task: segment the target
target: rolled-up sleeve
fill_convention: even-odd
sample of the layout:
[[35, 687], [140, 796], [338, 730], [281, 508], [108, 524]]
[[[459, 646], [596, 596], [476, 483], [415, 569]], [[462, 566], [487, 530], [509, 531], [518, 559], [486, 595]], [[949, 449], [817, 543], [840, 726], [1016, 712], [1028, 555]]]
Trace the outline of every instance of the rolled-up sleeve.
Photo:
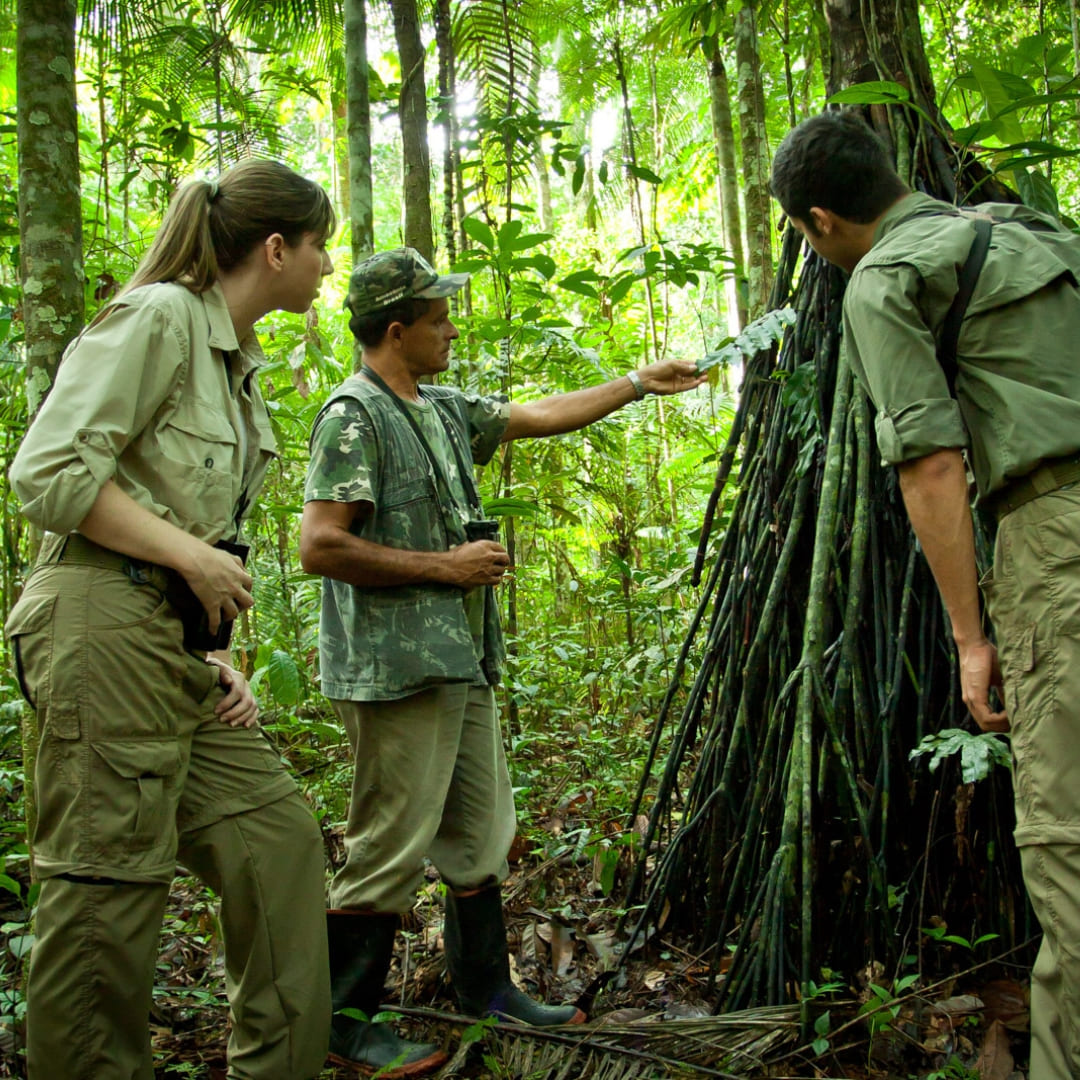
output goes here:
[[883, 463], [894, 465], [917, 459], [939, 450], [968, 447], [969, 439], [957, 401], [950, 395], [945, 375], [936, 357], [935, 340], [922, 315], [919, 293], [921, 282], [916, 271], [905, 265], [872, 266], [855, 270], [844, 303], [844, 345], [852, 370], [877, 410], [875, 429]]
[[27, 432], [10, 470], [11, 485], [21, 501], [23, 515], [40, 528], [59, 533], [72, 532], [89, 513], [103, 485], [114, 476], [118, 459], [180, 382], [185, 353], [177, 333], [160, 310], [142, 305], [118, 307], [79, 338], [62, 361], [53, 388]]

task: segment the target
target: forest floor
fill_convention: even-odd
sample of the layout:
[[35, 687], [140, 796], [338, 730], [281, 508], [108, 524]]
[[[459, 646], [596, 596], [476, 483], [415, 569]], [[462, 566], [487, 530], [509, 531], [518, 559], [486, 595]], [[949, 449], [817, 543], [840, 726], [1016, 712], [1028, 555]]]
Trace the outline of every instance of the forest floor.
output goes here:
[[[1015, 971], [987, 966], [919, 992], [912, 987], [893, 996], [866, 974], [852, 987], [840, 986], [812, 1003], [815, 1029], [809, 1040], [800, 1037], [798, 1006], [712, 1016], [709, 964], [663, 933], [641, 943], [619, 967], [616, 925], [619, 913], [601, 893], [591, 861], [537, 860], [522, 856], [504, 889], [514, 978], [529, 994], [552, 1001], [576, 1001], [591, 1012], [589, 1025], [547, 1033], [468, 1023], [457, 1016], [442, 957], [442, 900], [434, 869], [400, 937], [384, 1003], [406, 1009], [403, 1027], [411, 1036], [441, 1043], [452, 1057], [441, 1077], [547, 1080], [635, 1080], [648, 1077], [831, 1078], [870, 1080], [1023, 1080], [1027, 1049], [1027, 992]], [[176, 879], [163, 930], [151, 1028], [157, 1080], [224, 1080], [227, 1017], [221, 950], [214, 897], [192, 878]], [[17, 1032], [0, 1031], [0, 1076], [24, 1077]], [[0, 911], [0, 929], [9, 940], [25, 932], [17, 911], [10, 907]], [[320, 1080], [344, 1080], [357, 1074], [328, 1067]]]

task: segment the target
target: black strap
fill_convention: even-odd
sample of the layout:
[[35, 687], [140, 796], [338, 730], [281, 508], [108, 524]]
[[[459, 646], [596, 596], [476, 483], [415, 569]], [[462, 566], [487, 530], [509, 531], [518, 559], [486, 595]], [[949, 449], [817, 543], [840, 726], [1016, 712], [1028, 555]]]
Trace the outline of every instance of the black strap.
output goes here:
[[[390, 398], [409, 424], [428, 458], [438, 482], [442, 484], [448, 498], [452, 495], [448, 479], [443, 473], [438, 460], [425, 435], [408, 407], [377, 372], [367, 365], [363, 365], [360, 372]], [[434, 409], [444, 428], [459, 471], [467, 499], [477, 517], [483, 517], [480, 498], [471, 469], [465, 462], [457, 443], [454, 430], [434, 399], [424, 397]]]
[[957, 346], [962, 323], [986, 258], [990, 244], [993, 220], [980, 216], [971, 218], [976, 232], [967, 256], [958, 276], [958, 290], [946, 315], [937, 342], [937, 359], [945, 374], [951, 396], [955, 396], [955, 388], [958, 372]]

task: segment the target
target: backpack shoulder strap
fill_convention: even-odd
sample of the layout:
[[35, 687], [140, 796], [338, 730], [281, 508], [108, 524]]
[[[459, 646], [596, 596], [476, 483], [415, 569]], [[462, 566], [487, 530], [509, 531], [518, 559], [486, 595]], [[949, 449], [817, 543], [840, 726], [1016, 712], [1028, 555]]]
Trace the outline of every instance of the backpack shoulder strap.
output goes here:
[[955, 386], [958, 373], [957, 347], [961, 326], [987, 255], [990, 244], [993, 221], [990, 217], [973, 215], [972, 220], [975, 230], [975, 235], [968, 254], [958, 276], [958, 289], [944, 320], [938, 337], [936, 352], [938, 361], [944, 371], [951, 395], [955, 395]]

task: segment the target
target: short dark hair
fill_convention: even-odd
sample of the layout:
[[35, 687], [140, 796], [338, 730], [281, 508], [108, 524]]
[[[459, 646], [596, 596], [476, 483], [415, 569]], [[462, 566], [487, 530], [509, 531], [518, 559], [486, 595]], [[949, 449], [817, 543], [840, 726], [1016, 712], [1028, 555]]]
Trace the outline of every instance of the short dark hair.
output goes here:
[[772, 167], [770, 189], [786, 214], [813, 229], [810, 211], [814, 206], [829, 210], [847, 220], [862, 224], [873, 221], [910, 190], [894, 169], [888, 147], [856, 112], [847, 110], [827, 112], [805, 121], [788, 133], [777, 150]]
[[407, 327], [412, 325], [426, 313], [432, 302], [430, 299], [411, 297], [366, 315], [354, 316], [349, 321], [350, 330], [363, 347], [372, 348], [380, 344], [392, 322], [398, 322]]

